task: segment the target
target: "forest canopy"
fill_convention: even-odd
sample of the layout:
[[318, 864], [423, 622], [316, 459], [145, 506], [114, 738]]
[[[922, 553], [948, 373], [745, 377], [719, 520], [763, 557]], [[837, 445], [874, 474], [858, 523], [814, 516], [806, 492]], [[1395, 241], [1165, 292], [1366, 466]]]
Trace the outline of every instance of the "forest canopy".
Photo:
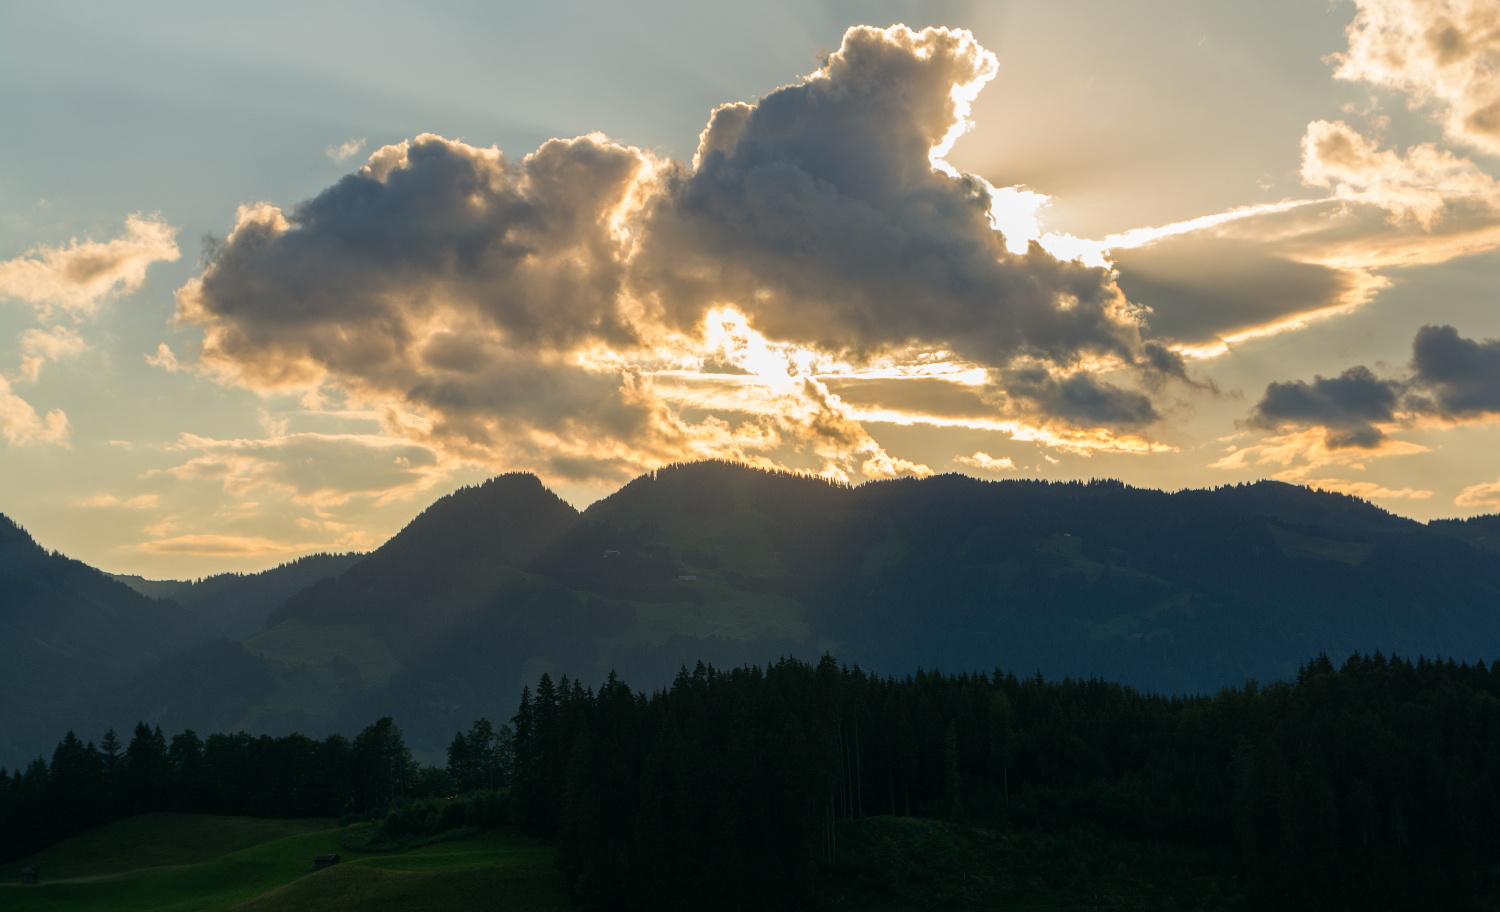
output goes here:
[[382, 719], [351, 739], [181, 733], [171, 738], [141, 723], [125, 749], [111, 731], [95, 746], [68, 732], [52, 756], [13, 773], [0, 771], [0, 851], [9, 859], [107, 819], [159, 808], [271, 816], [371, 815], [391, 838], [479, 821], [554, 841], [577, 900], [623, 908], [798, 907], [817, 900], [876, 818], [921, 818], [1086, 848], [1070, 878], [1111, 845], [1148, 845], [1181, 862], [1188, 874], [1228, 884], [1255, 908], [1489, 907], [1496, 898], [1496, 758], [1500, 756], [1500, 674], [1486, 666], [1374, 654], [1335, 665], [1324, 655], [1303, 666], [1295, 680], [1225, 689], [1212, 696], [1163, 697], [1104, 681], [918, 671], [903, 678], [873, 676], [825, 657], [815, 665], [788, 658], [767, 667], [683, 669], [671, 686], [647, 696], [612, 675], [597, 690], [547, 676], [525, 691], [509, 726], [482, 720], [453, 739], [446, 768], [417, 766], [392, 718]]

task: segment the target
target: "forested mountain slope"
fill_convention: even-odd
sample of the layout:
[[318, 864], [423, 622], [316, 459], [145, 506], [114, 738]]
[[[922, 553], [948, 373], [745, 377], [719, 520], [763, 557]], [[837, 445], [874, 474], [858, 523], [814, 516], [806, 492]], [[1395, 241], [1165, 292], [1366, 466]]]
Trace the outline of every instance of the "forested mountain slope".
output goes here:
[[239, 640], [264, 628], [267, 616], [300, 590], [325, 578], [336, 577], [363, 558], [365, 554], [350, 552], [346, 553], [320, 553], [305, 556], [259, 573], [223, 573], [191, 581], [165, 580], [148, 580], [136, 575], [110, 574], [113, 578], [150, 597], [173, 600], [190, 609], [229, 638]]
[[76, 719], [94, 720], [87, 698], [98, 690], [118, 685], [187, 646], [207, 640], [213, 633], [180, 604], [145, 597], [96, 569], [43, 548], [10, 519], [0, 515], [0, 687], [0, 757], [13, 759], [55, 742], [58, 723]]
[[[1104, 677], [1150, 690], [1185, 694], [1292, 675], [1308, 655], [1376, 651], [1490, 661], [1500, 654], [1500, 555], [1489, 549], [1484, 521], [1422, 525], [1351, 497], [1273, 482], [1168, 493], [1108, 482], [983, 481], [956, 475], [842, 486], [815, 478], [708, 462], [670, 467], [637, 479], [580, 515], [528, 475], [505, 475], [441, 499], [385, 545], [346, 571], [293, 595], [233, 656], [200, 652], [153, 671], [138, 700], [172, 728], [211, 716], [215, 727], [319, 734], [394, 714], [418, 750], [436, 751], [476, 717], [507, 718], [520, 687], [544, 671], [597, 683], [613, 668], [638, 687], [664, 686], [681, 665], [703, 659], [724, 666], [829, 652], [878, 672], [906, 673], [918, 667]], [[223, 693], [211, 713], [204, 693]]]

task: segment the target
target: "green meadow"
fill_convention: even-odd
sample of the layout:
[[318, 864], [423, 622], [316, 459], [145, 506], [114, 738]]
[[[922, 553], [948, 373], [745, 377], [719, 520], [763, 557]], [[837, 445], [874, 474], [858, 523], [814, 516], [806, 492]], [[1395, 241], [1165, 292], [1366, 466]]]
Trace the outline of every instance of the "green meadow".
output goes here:
[[[211, 910], [408, 910], [481, 908], [527, 912], [566, 908], [566, 892], [549, 847], [498, 835], [478, 835], [394, 853], [373, 853], [346, 849], [331, 821], [289, 821], [179, 814], [148, 814], [100, 827], [0, 869], [0, 907], [17, 912], [36, 910], [204, 912]], [[314, 870], [314, 855], [338, 852], [344, 862], [328, 869]], [[33, 866], [41, 870], [42, 884], [21, 886], [20, 868]]]

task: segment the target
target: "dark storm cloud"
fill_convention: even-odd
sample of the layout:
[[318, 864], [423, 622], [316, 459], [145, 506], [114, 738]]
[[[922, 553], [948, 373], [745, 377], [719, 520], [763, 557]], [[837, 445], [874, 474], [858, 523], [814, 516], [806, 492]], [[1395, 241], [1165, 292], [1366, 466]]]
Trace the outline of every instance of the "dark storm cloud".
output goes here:
[[1310, 383], [1301, 380], [1271, 383], [1260, 401], [1254, 408], [1249, 422], [1252, 426], [1267, 430], [1276, 430], [1286, 426], [1318, 426], [1326, 429], [1325, 444], [1330, 448], [1354, 447], [1371, 448], [1379, 445], [1384, 435], [1374, 424], [1393, 422], [1401, 391], [1400, 384], [1378, 377], [1365, 366], [1356, 366], [1333, 378], [1317, 377]]
[[1365, 366], [1356, 366], [1333, 378], [1315, 377], [1311, 383], [1300, 381], [1271, 383], [1249, 417], [1250, 426], [1273, 431], [1291, 427], [1324, 427], [1325, 445], [1331, 449], [1347, 447], [1376, 448], [1386, 437], [1378, 426], [1409, 418], [1436, 418], [1448, 421], [1483, 420], [1500, 414], [1500, 340], [1475, 340], [1463, 338], [1454, 327], [1427, 325], [1417, 331], [1407, 378], [1381, 377]]
[[1454, 327], [1427, 325], [1418, 331], [1413, 344], [1413, 385], [1422, 392], [1409, 398], [1411, 407], [1449, 419], [1462, 420], [1500, 414], [1500, 339], [1474, 340], [1462, 338]]
[[1024, 403], [1026, 408], [1020, 410], [1055, 416], [1078, 426], [1102, 426], [1120, 428], [1137, 427], [1155, 422], [1159, 417], [1149, 397], [1102, 381], [1090, 374], [1082, 372], [1059, 378], [1042, 368], [1009, 369], [1000, 375], [1007, 395]]

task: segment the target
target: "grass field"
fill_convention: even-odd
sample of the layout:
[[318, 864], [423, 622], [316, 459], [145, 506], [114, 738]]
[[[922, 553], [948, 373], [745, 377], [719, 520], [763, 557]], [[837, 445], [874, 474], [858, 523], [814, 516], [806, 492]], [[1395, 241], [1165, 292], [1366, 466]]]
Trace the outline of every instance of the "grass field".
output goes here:
[[[36, 886], [19, 885], [19, 863], [5, 866], [5, 883], [0, 886], [0, 908], [22, 912], [34, 910], [92, 912], [248, 910], [460, 910], [476, 908], [525, 911], [566, 909], [567, 899], [551, 848], [497, 835], [476, 836], [392, 854], [370, 854], [341, 848], [338, 828], [282, 835], [274, 829], [328, 824], [324, 821], [267, 821], [187, 815], [152, 814], [95, 829], [29, 860], [42, 865], [43, 883]], [[319, 872], [312, 868], [313, 855], [337, 852], [345, 863]], [[48, 858], [58, 871], [72, 878], [55, 882]], [[267, 840], [247, 847], [236, 847], [258, 836]], [[130, 845], [133, 833], [140, 848]]]
[[300, 835], [330, 829], [336, 824], [333, 819], [283, 820], [160, 812], [136, 816], [97, 827], [20, 860], [0, 866], [0, 883], [18, 881], [22, 867], [38, 868], [47, 881], [80, 880], [102, 881], [140, 875], [149, 871], [192, 865], [288, 836]]

